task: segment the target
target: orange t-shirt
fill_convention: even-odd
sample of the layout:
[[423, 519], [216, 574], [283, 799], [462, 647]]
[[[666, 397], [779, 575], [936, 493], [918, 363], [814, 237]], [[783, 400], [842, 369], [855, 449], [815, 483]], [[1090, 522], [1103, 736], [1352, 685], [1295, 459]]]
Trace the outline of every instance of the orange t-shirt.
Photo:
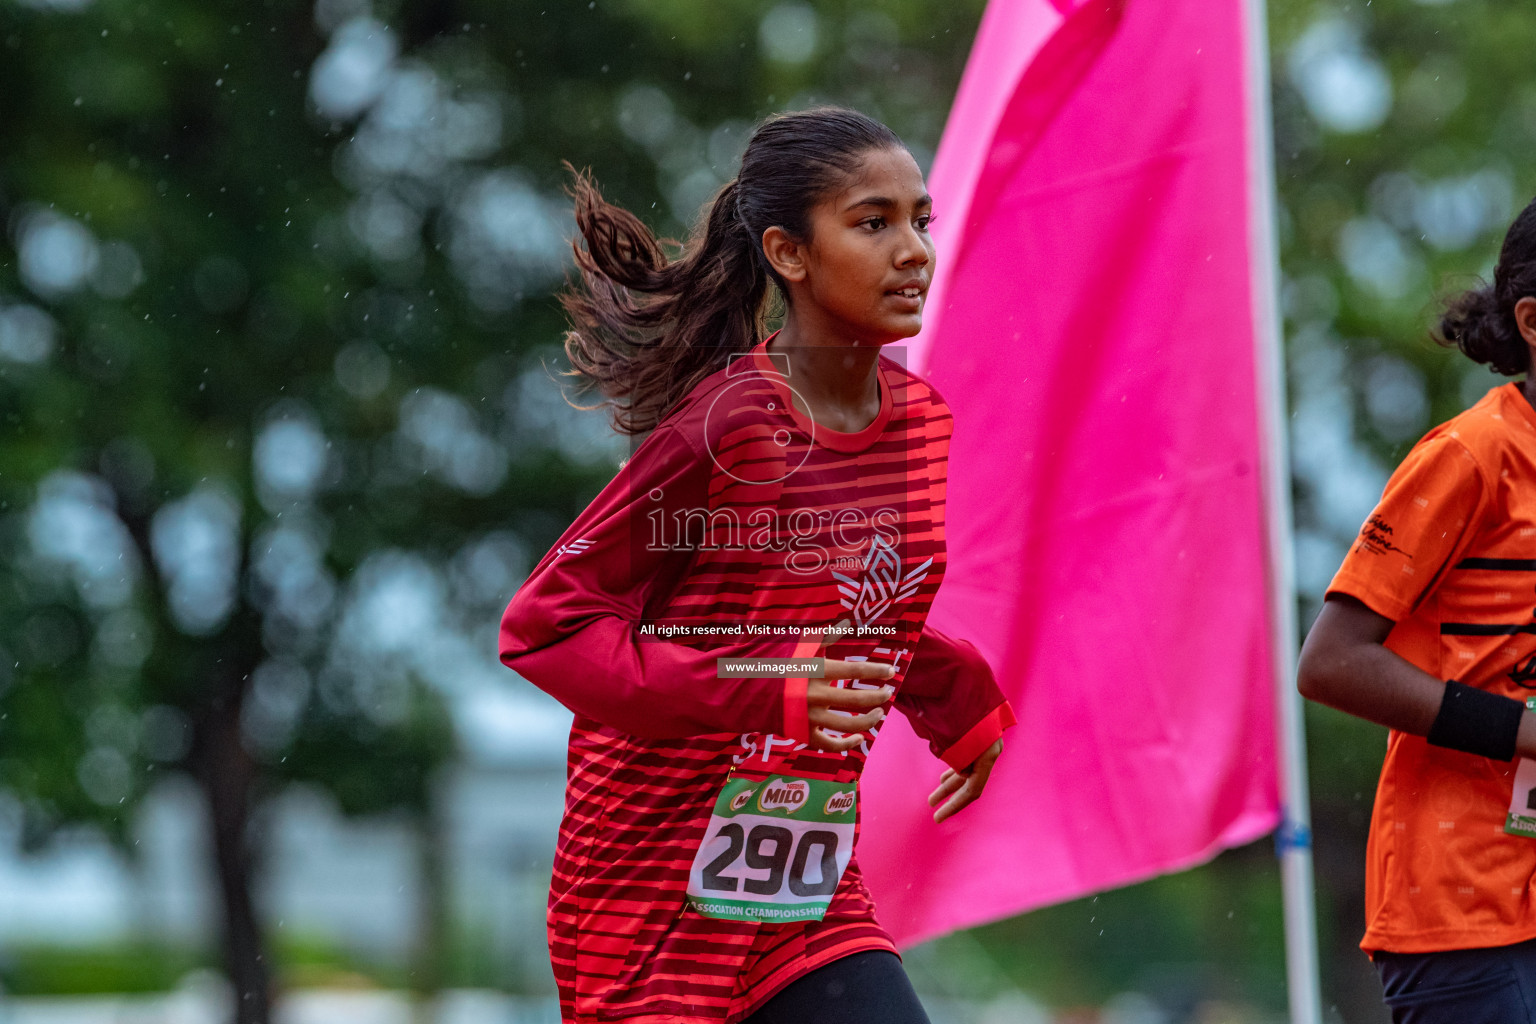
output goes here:
[[[1399, 465], [1328, 591], [1352, 596], [1395, 623], [1385, 646], [1430, 674], [1522, 700], [1536, 693], [1536, 413], [1514, 383], [1495, 388], [1470, 409], [1429, 432]], [[1366, 888], [1367, 930], [1360, 946], [1368, 951], [1423, 952], [1505, 945], [1536, 937], [1536, 840], [1504, 833], [1516, 765], [1430, 745], [1424, 738], [1393, 731], [1390, 735], [1372, 814], [1368, 845]]]

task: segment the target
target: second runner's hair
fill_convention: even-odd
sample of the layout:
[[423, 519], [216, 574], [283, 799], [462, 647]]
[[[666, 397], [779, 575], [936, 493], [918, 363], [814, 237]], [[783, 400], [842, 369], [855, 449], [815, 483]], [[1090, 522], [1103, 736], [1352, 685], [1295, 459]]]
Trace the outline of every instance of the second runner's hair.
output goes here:
[[1495, 371], [1506, 376], [1513, 376], [1530, 370], [1531, 353], [1515, 321], [1515, 305], [1522, 297], [1536, 297], [1536, 199], [1532, 199], [1510, 227], [1503, 242], [1491, 285], [1469, 290], [1450, 300], [1440, 322], [1439, 335], [1444, 344], [1455, 346], [1473, 360], [1487, 364]]

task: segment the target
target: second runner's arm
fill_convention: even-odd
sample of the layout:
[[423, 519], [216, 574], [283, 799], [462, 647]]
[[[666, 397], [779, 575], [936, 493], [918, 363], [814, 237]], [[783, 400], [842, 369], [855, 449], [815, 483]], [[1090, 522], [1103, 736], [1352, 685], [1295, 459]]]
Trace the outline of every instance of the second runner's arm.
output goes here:
[[[1447, 681], [1423, 670], [1384, 645], [1395, 626], [1428, 599], [1446, 573], [1461, 561], [1490, 511], [1490, 487], [1475, 457], [1453, 433], [1433, 434], [1414, 448], [1395, 472], [1331, 585], [1322, 609], [1307, 636], [1298, 665], [1297, 689], [1307, 698], [1409, 735], [1431, 737], [1450, 691]], [[1524, 756], [1536, 755], [1536, 715], [1521, 712], [1515, 749]], [[1506, 709], [1493, 708], [1508, 721], [1516, 717], [1514, 702]], [[1462, 693], [1486, 703], [1506, 699]]]

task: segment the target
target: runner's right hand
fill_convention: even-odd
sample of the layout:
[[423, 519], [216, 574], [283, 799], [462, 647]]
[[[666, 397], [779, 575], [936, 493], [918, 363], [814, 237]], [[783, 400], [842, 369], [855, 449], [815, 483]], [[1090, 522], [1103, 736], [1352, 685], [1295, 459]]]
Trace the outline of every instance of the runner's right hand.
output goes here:
[[[837, 687], [823, 680], [831, 679], [887, 680], [894, 675], [894, 667], [888, 664], [827, 659], [824, 663], [824, 679], [808, 680], [807, 703], [811, 728], [810, 745], [816, 749], [831, 752], [841, 752], [857, 748], [866, 738], [865, 733], [883, 720], [886, 714], [882, 707], [893, 698], [895, 688], [888, 685], [877, 689], [857, 689]], [[834, 737], [827, 730], [849, 734]]]

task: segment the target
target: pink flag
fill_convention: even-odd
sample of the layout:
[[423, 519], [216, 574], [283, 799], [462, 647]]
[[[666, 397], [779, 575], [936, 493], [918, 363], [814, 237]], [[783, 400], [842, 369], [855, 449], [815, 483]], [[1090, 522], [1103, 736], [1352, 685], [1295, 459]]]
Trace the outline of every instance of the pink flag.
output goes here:
[[995, 0], [988, 6], [932, 175], [940, 272], [911, 358], [945, 396], [956, 414], [948, 502], [948, 572], [930, 621], [975, 643], [989, 659], [1020, 718], [983, 800], [937, 827], [924, 800], [940, 769], [897, 715], [884, 729], [866, 777], [859, 857], [886, 927], [904, 943], [1195, 864], [1270, 831], [1278, 821], [1272, 654], [1252, 260], [1244, 22], [1239, 0]]

